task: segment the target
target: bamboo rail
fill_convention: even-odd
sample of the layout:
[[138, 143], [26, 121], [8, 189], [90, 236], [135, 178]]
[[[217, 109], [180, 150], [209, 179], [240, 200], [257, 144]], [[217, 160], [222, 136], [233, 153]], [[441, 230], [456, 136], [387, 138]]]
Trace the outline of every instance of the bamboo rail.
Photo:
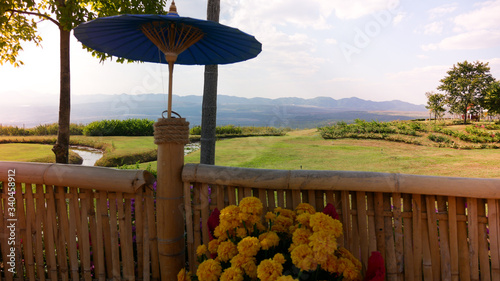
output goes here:
[[[2, 266], [0, 270], [1, 280], [111, 280], [160, 280], [155, 204], [153, 190], [154, 176], [148, 172], [140, 170], [119, 170], [106, 168], [69, 165], [11, 162], [0, 162], [0, 262]], [[10, 183], [15, 183], [15, 194], [9, 190]], [[9, 243], [11, 236], [16, 243]], [[15, 211], [8, 208], [15, 205]]]
[[386, 264], [386, 280], [416, 280], [485, 280], [500, 281], [500, 218], [498, 214], [500, 206], [500, 179], [489, 179], [427, 176], [366, 172], [336, 171], [275, 170], [223, 167], [195, 164], [186, 164], [183, 170], [188, 256], [191, 271], [197, 267], [195, 255], [197, 246], [208, 241], [206, 221], [213, 209], [221, 209], [231, 204], [236, 204], [245, 196], [254, 196], [260, 198], [264, 206], [264, 212], [271, 211], [276, 207], [293, 208], [302, 202], [308, 202], [320, 212], [328, 202], [334, 204], [343, 224], [344, 234], [339, 242], [356, 256], [366, 269], [369, 254], [373, 251], [381, 252]]

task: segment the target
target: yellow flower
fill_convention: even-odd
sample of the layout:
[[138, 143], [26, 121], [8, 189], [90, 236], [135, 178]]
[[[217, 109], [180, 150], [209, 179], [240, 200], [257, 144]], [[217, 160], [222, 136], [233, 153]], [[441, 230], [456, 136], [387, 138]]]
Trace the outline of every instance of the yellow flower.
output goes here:
[[221, 211], [219, 218], [220, 218], [220, 222], [219, 226], [223, 226], [224, 231], [238, 227], [240, 225], [240, 221], [239, 216], [240, 210], [238, 206], [231, 205], [226, 207]]
[[311, 215], [310, 213], [302, 213], [296, 217], [296, 221], [304, 227], [309, 228], [310, 223], [310, 219]]
[[210, 259], [201, 263], [198, 268], [197, 272], [197, 276], [199, 281], [216, 281], [218, 280], [220, 275], [221, 275], [222, 268], [219, 262], [218, 262], [214, 260]]
[[198, 246], [196, 251], [196, 255], [199, 257], [204, 256], [202, 255], [206, 255], [208, 254], [208, 250], [206, 245], [202, 244], [203, 245]]
[[227, 241], [220, 243], [217, 253], [219, 255], [217, 256], [220, 261], [227, 262], [237, 254], [238, 254], [237, 246], [233, 243], [230, 241]]
[[337, 267], [337, 257], [333, 254], [329, 255], [328, 254], [326, 261], [323, 263], [321, 263], [321, 268], [326, 271], [332, 273], [336, 273], [338, 272]]
[[358, 280], [362, 277], [361, 276], [360, 272], [357, 270], [355, 266], [349, 259], [341, 257], [342, 258], [338, 258], [337, 265], [337, 271], [338, 273], [343, 275], [346, 279], [351, 280]]
[[355, 268], [359, 271], [361, 271], [362, 267], [362, 265], [360, 261], [356, 258], [355, 259], [354, 255], [345, 248], [343, 247], [339, 247], [337, 250], [341, 257], [347, 258], [348, 259], [354, 264]]
[[293, 219], [289, 217], [281, 215], [279, 215], [274, 222], [274, 223], [271, 228], [272, 231], [281, 232], [288, 232], [289, 227], [293, 225]]
[[246, 275], [248, 275], [250, 278], [255, 279], [257, 276], [257, 266], [255, 262], [255, 258], [251, 259], [250, 258], [247, 262], [242, 265], [242, 267]]
[[220, 281], [243, 281], [244, 279], [242, 270], [240, 268], [230, 267], [226, 269], [225, 269], [220, 278]]
[[192, 274], [188, 271], [186, 271], [183, 267], [179, 272], [177, 276], [177, 280], [180, 281], [191, 281], [191, 276]]
[[334, 253], [337, 248], [337, 242], [335, 236], [331, 235], [328, 231], [320, 231], [312, 234], [309, 238], [310, 241], [309, 244], [313, 251], [315, 260], [319, 263], [323, 263], [327, 260], [327, 255]]
[[208, 249], [211, 254], [216, 254], [218, 250], [219, 244], [220, 246], [220, 242], [221, 241], [213, 239], [215, 240], [211, 240], [208, 245]]
[[316, 213], [316, 212], [313, 206], [307, 203], [300, 203], [295, 209], [295, 211], [297, 214], [298, 215], [305, 213], [313, 214]]
[[275, 213], [271, 212], [267, 212], [265, 216], [265, 219], [269, 222], [274, 222], [275, 218], [276, 220], [277, 215]]
[[293, 233], [292, 240], [293, 244], [296, 244], [297, 246], [303, 244], [308, 244], [309, 242], [309, 238], [312, 234], [312, 233], [309, 229], [301, 228], [297, 228]]
[[291, 256], [293, 264], [300, 269], [304, 271], [315, 270], [317, 267], [317, 262], [316, 264], [313, 258], [313, 252], [311, 248], [310, 249], [308, 245], [303, 244], [298, 246], [291, 252]]
[[267, 250], [271, 248], [279, 245], [279, 241], [280, 241], [279, 237], [276, 233], [276, 232], [271, 231], [263, 233], [259, 237], [260, 242], [262, 250]]
[[282, 264], [271, 259], [266, 259], [261, 262], [257, 268], [257, 277], [262, 281], [275, 281], [278, 277], [282, 275], [283, 268]]
[[310, 221], [310, 225], [314, 232], [321, 231], [326, 231], [330, 233], [336, 237], [338, 237], [342, 235], [342, 225], [340, 221], [332, 218], [328, 215], [319, 212], [312, 215], [311, 214]]
[[285, 262], [286, 261], [284, 256], [282, 255], [284, 254], [278, 253], [273, 257], [274, 261], [275, 261], [281, 264], [284, 264]]
[[281, 208], [282, 207], [278, 207], [274, 209], [275, 214], [276, 213], [280, 215], [278, 216], [283, 216], [289, 218], [293, 220], [295, 217], [295, 212], [290, 210]]
[[240, 228], [237, 228], [236, 232], [236, 236], [240, 238], [244, 238], [244, 237], [248, 236], [247, 229], [243, 227], [238, 227]]
[[278, 281], [297, 281], [300, 279], [295, 279], [291, 276], [289, 275], [285, 275], [287, 276], [281, 276], [277, 279], [275, 280]]
[[256, 276], [256, 261], [255, 257], [251, 257], [243, 255], [240, 253], [233, 257], [230, 262], [232, 267], [239, 268], [243, 269], [245, 273], [253, 278]]
[[247, 214], [251, 214], [259, 216], [262, 214], [263, 206], [259, 198], [253, 197], [244, 197], [239, 204], [240, 211]]
[[260, 248], [260, 243], [257, 237], [245, 237], [238, 243], [237, 248], [239, 253], [243, 255], [250, 256], [255, 256], [258, 252]]

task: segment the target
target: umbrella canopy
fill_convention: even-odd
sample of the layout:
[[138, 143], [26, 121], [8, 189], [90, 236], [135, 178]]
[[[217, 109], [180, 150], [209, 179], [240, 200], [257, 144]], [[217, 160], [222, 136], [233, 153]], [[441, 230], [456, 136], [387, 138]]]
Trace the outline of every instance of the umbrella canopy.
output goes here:
[[[115, 56], [139, 61], [169, 64], [169, 94], [168, 117], [170, 117], [171, 111], [172, 79], [173, 64], [195, 65], [226, 64], [244, 61], [256, 57], [261, 51], [261, 44], [252, 36], [237, 29], [220, 24], [216, 22], [178, 16], [174, 1], [167, 15], [122, 15], [98, 18], [81, 24], [74, 29], [74, 36], [87, 47]], [[159, 55], [160, 50], [164, 55]]]

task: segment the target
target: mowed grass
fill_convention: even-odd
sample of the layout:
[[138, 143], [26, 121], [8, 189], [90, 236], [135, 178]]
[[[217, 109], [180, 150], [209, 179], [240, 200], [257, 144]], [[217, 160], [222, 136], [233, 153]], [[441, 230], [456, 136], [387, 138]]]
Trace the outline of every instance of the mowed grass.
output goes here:
[[[427, 175], [495, 178], [500, 176], [500, 150], [485, 149], [463, 150], [422, 146], [378, 140], [361, 140], [355, 139], [323, 140], [315, 130], [291, 131], [286, 136], [278, 137], [256, 137], [241, 139], [233, 139], [218, 141], [216, 147], [216, 165], [256, 168], [277, 169], [337, 170], [382, 172]], [[199, 151], [185, 157], [186, 163], [199, 163]]]
[[31, 162], [39, 159], [51, 157], [55, 159], [54, 153], [52, 151], [52, 146], [50, 145], [37, 144], [19, 143], [8, 143], [6, 144], [0, 144], [0, 157], [1, 161], [16, 161]]
[[[379, 140], [347, 139], [331, 140], [323, 140], [314, 129], [288, 132], [286, 136], [234, 138], [217, 141], [216, 148], [216, 165], [241, 167], [276, 169], [338, 170], [383, 172], [426, 175], [471, 177], [500, 178], [500, 150], [492, 149], [457, 150], [457, 149], [422, 146]], [[79, 143], [92, 143], [102, 145], [106, 149], [108, 157], [119, 157], [153, 150], [157, 147], [154, 143], [153, 137], [97, 137], [71, 136], [72, 140]], [[52, 155], [51, 145], [28, 144], [0, 144], [0, 161], [31, 161], [36, 158]], [[196, 151], [185, 157], [185, 163], [199, 163], [200, 151]], [[140, 168], [144, 169], [149, 166], [156, 171], [156, 162], [141, 163]]]

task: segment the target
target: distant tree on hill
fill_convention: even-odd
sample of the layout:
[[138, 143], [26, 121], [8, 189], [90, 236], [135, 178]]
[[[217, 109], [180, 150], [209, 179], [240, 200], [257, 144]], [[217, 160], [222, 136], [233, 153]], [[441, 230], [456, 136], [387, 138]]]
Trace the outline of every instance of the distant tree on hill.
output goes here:
[[478, 61], [471, 63], [464, 61], [455, 65], [447, 72], [447, 76], [440, 80], [441, 84], [437, 89], [445, 92], [447, 102], [450, 112], [460, 114], [462, 113], [464, 125], [467, 121], [467, 116], [469, 111], [480, 111], [487, 90], [490, 89], [491, 85], [495, 80], [490, 73], [490, 69], [487, 63], [483, 63]]
[[446, 102], [446, 98], [444, 94], [437, 93], [431, 92], [426, 92], [426, 96], [428, 99], [427, 103], [426, 108], [429, 109], [432, 114], [434, 114], [434, 121], [443, 116], [446, 111], [445, 106]]
[[[150, 0], [107, 1], [95, 0], [80, 1], [64, 0], [45, 0], [41, 1], [25, 0], [2, 0], [0, 7], [0, 64], [7, 62], [19, 67], [24, 63], [17, 58], [22, 48], [22, 43], [28, 41], [34, 42], [38, 47], [42, 39], [37, 30], [37, 25], [40, 21], [48, 20], [56, 25], [60, 31], [60, 92], [59, 115], [59, 127], [57, 141], [53, 148], [57, 163], [68, 163], [68, 157], [70, 129], [70, 31], [80, 23], [100, 17], [109, 16], [125, 13], [131, 14], [144, 13], [164, 13], [165, 0], [156, 1]], [[94, 56], [103, 61], [112, 56], [88, 49]]]
[[487, 90], [483, 101], [483, 105], [486, 110], [488, 110], [489, 115], [500, 114], [500, 81], [494, 81], [496, 82], [492, 83], [490, 89]]

